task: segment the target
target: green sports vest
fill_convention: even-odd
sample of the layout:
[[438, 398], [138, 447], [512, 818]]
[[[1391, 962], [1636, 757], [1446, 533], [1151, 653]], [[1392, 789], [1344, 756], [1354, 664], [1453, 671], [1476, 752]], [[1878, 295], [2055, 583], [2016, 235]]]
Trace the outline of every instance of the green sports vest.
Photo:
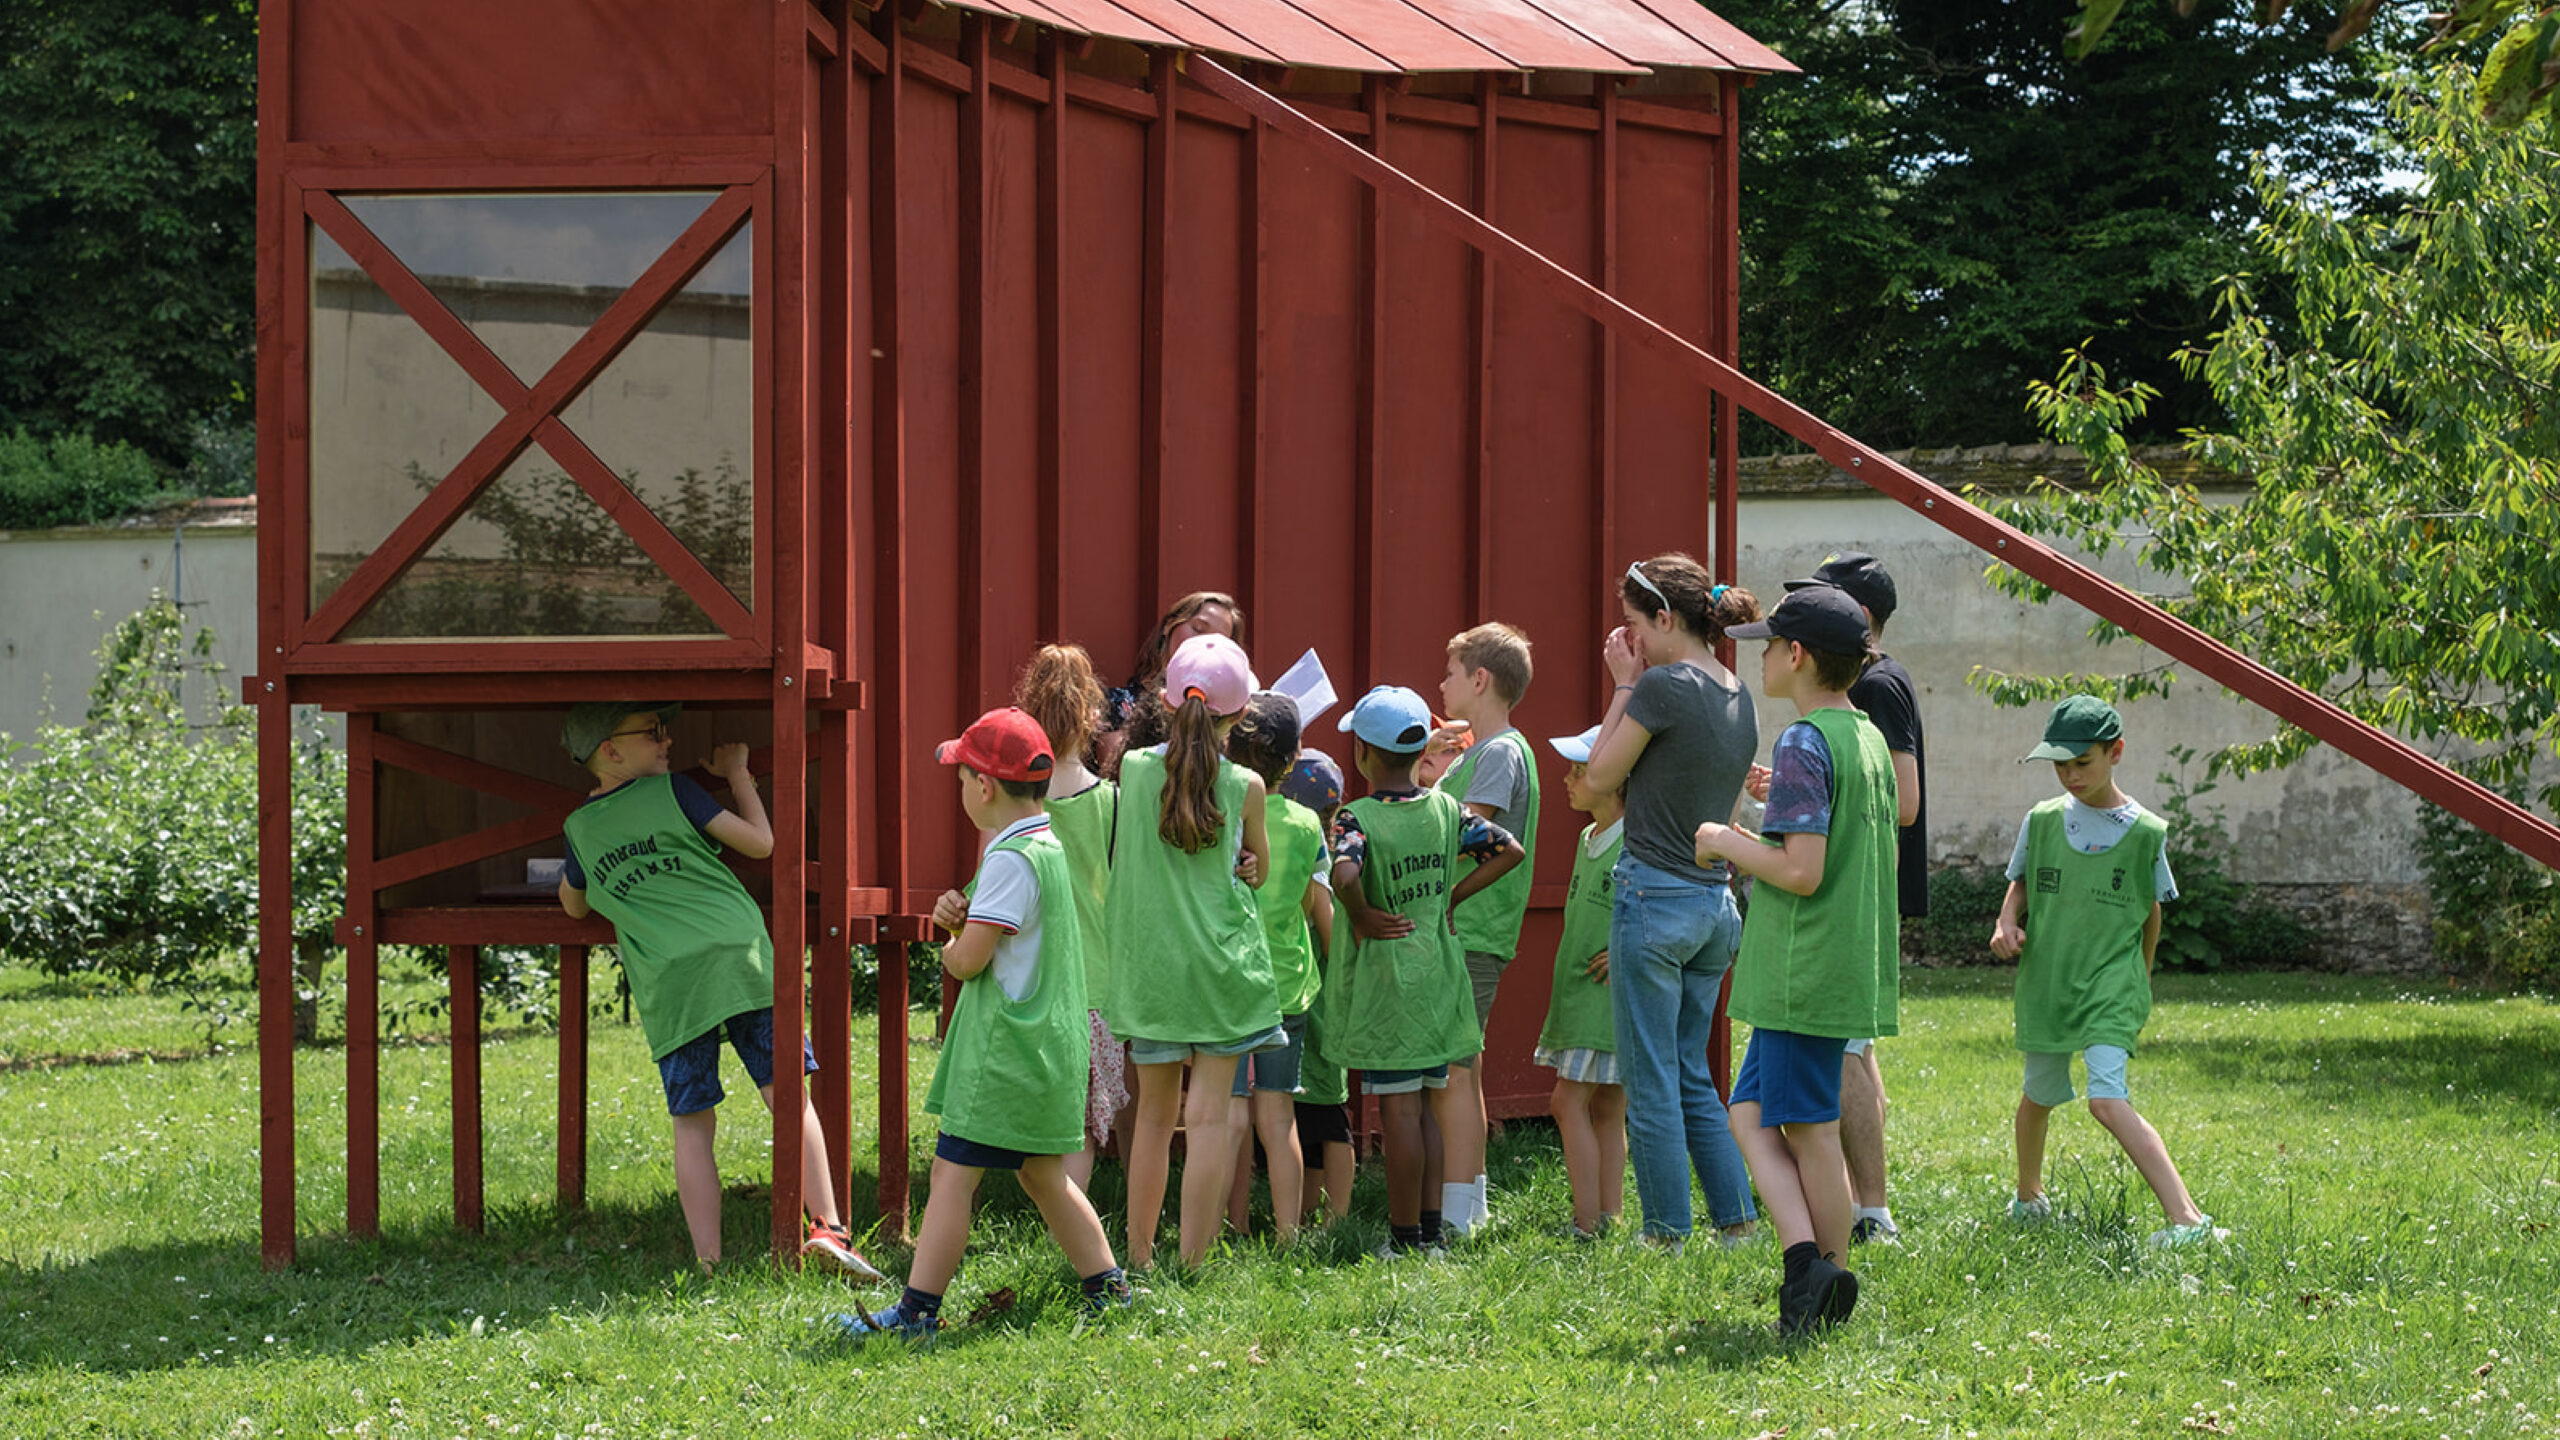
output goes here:
[[660, 1059], [737, 1015], [773, 1006], [774, 954], [762, 911], [733, 873], [718, 859], [719, 847], [688, 820], [673, 793], [671, 776], [657, 775], [632, 780], [577, 807], [563, 821], [563, 831], [587, 878], [586, 899], [594, 911], [613, 923], [623, 965], [653, 1059]]
[[1270, 865], [1265, 884], [1256, 894], [1256, 903], [1270, 955], [1278, 1007], [1283, 1016], [1304, 1013], [1316, 996], [1320, 978], [1315, 961], [1312, 936], [1304, 910], [1304, 894], [1320, 866], [1326, 863], [1327, 849], [1320, 823], [1313, 811], [1280, 795], [1267, 797], [1265, 823]]
[[1831, 816], [1823, 875], [1813, 894], [1799, 897], [1763, 881], [1754, 884], [1733, 980], [1729, 1014], [1754, 1026], [1813, 1036], [1851, 1038], [1891, 1036], [1898, 1030], [1897, 818], [1895, 785], [1889, 752], [1877, 727], [1852, 708], [1822, 708], [1803, 717], [1820, 731], [1829, 750], [1832, 777]]
[[[1470, 749], [1443, 777], [1438, 787], [1463, 803], [1478, 760], [1490, 746], [1507, 744], [1518, 751], [1526, 784], [1526, 806], [1503, 822], [1525, 850], [1522, 860], [1514, 869], [1474, 896], [1458, 912], [1458, 939], [1462, 950], [1510, 958], [1515, 954], [1530, 896], [1541, 795], [1533, 750], [1516, 728]], [[1479, 862], [1462, 856], [1452, 882], [1472, 872]]]
[[1349, 803], [1368, 843], [1359, 881], [1370, 907], [1410, 917], [1416, 928], [1403, 939], [1361, 942], [1347, 916], [1338, 911], [1322, 997], [1326, 1007], [1325, 1050], [1339, 1064], [1364, 1070], [1425, 1068], [1475, 1055], [1483, 1046], [1462, 951], [1447, 922], [1464, 821], [1461, 805], [1445, 791], [1432, 790], [1413, 800], [1390, 803], [1369, 796]]
[[[1314, 1106], [1345, 1104], [1348, 1099], [1346, 1068], [1331, 1055], [1327, 1040], [1322, 990], [1308, 1012], [1300, 1074], [1301, 1092], [1297, 1098], [1298, 1103]], [[1336, 925], [1343, 923], [1337, 912]]]
[[2067, 1053], [2103, 1043], [2131, 1051], [2151, 1008], [2150, 978], [2142, 960], [2142, 932], [2155, 902], [2155, 865], [2168, 835], [2165, 819], [2145, 811], [2108, 851], [2084, 855], [2067, 844], [2064, 815], [2067, 796], [2036, 805], [2029, 816], [2026, 939], [2020, 958], [2015, 1000], [2017, 1048], [2034, 1053]]
[[1280, 1023], [1269, 953], [1252, 889], [1233, 873], [1240, 850], [1249, 772], [1221, 757], [1214, 795], [1224, 822], [1217, 841], [1190, 855], [1161, 840], [1158, 827], [1166, 781], [1165, 756], [1157, 750], [1139, 750], [1123, 756], [1111, 891], [1104, 917], [1109, 1002], [1101, 1008], [1114, 1036], [1176, 1043], [1221, 1044], [1245, 1039]]
[[1608, 948], [1614, 899], [1614, 867], [1622, 851], [1623, 823], [1618, 833], [1596, 856], [1589, 853], [1589, 841], [1597, 827], [1586, 827], [1576, 843], [1546, 1019], [1536, 1044], [1550, 1050], [1585, 1049], [1614, 1053], [1614, 1019], [1611, 993], [1605, 981], [1595, 983], [1586, 972], [1591, 958]]
[[1111, 872], [1110, 829], [1118, 798], [1117, 786], [1106, 779], [1070, 797], [1047, 799], [1044, 807], [1051, 820], [1052, 833], [1063, 850], [1068, 864], [1083, 958], [1085, 994], [1096, 1008], [1105, 991], [1107, 948], [1103, 933], [1103, 917]]
[[1020, 1000], [1008, 998], [990, 966], [962, 984], [925, 1102], [927, 1112], [941, 1117], [946, 1132], [977, 1142], [1043, 1156], [1077, 1151], [1083, 1144], [1090, 1043], [1079, 927], [1069, 864], [1053, 833], [1037, 830], [1002, 841], [992, 850], [1019, 854], [1030, 864], [1038, 883], [1041, 949], [1032, 986]]

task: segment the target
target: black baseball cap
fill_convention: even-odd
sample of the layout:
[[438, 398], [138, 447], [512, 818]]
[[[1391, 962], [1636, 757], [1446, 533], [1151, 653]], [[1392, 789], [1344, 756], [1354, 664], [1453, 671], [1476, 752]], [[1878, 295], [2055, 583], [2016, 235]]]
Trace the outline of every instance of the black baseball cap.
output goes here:
[[1873, 556], [1862, 551], [1834, 552], [1818, 566], [1810, 577], [1783, 582], [1787, 592], [1825, 585], [1834, 586], [1846, 592], [1868, 611], [1876, 625], [1883, 625], [1897, 608], [1897, 593], [1893, 579], [1883, 564]]
[[1724, 634], [1736, 640], [1779, 638], [1802, 644], [1811, 650], [1838, 655], [1866, 655], [1870, 649], [1870, 632], [1867, 614], [1847, 591], [1831, 585], [1818, 585], [1792, 591], [1762, 620], [1727, 629]]

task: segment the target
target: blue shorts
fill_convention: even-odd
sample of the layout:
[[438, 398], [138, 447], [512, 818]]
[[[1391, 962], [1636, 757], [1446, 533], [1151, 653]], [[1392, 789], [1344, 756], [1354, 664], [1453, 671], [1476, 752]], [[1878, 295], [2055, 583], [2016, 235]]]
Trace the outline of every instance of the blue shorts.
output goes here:
[[[658, 1063], [670, 1115], [682, 1116], [712, 1109], [726, 1098], [719, 1076], [719, 1044], [724, 1031], [735, 1054], [759, 1091], [771, 1083], [773, 1072], [773, 1014], [771, 1006], [733, 1016], [661, 1058]], [[819, 1069], [811, 1044], [804, 1033], [803, 1056], [805, 1075]]]
[[[2074, 1099], [2070, 1076], [2070, 1053], [2024, 1053], [2024, 1095], [2033, 1103], [2050, 1109]], [[2129, 1100], [2128, 1068], [2130, 1052], [2116, 1045], [2092, 1044], [2082, 1052], [2087, 1072], [2087, 1092], [2090, 1099]]]
[[1844, 1046], [1842, 1039], [1755, 1028], [1726, 1104], [1758, 1103], [1761, 1126], [1834, 1123], [1840, 1119], [1840, 1092]]
[[1031, 1153], [969, 1140], [945, 1130], [939, 1134], [935, 1151], [936, 1158], [976, 1169], [1018, 1171]]
[[1416, 1093], [1425, 1089], [1445, 1089], [1448, 1082], [1448, 1065], [1444, 1063], [1423, 1069], [1397, 1069], [1363, 1070], [1361, 1074], [1363, 1093], [1382, 1096]]
[[1239, 1060], [1231, 1090], [1233, 1097], [1245, 1097], [1250, 1090], [1294, 1095], [1302, 1091], [1301, 1074], [1305, 1043], [1306, 1017], [1303, 1013], [1282, 1018], [1282, 1029], [1288, 1040], [1282, 1049], [1261, 1051]]
[[1206, 1057], [1238, 1056], [1282, 1049], [1289, 1043], [1284, 1027], [1276, 1024], [1267, 1030], [1238, 1040], [1222, 1042], [1180, 1042], [1128, 1037], [1131, 1062], [1142, 1066], [1183, 1063], [1196, 1055]]

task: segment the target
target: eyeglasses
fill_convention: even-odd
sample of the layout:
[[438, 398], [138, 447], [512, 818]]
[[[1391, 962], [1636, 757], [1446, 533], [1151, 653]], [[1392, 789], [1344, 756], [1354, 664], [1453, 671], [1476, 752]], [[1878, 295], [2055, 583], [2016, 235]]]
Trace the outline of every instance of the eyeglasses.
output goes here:
[[663, 720], [654, 718], [645, 726], [637, 729], [614, 732], [607, 737], [609, 739], [645, 736], [654, 742], [663, 743], [668, 739], [668, 731]]
[[1625, 577], [1632, 581], [1658, 601], [1664, 610], [1673, 610], [1672, 603], [1662, 589], [1641, 570], [1642, 561], [1630, 563]]

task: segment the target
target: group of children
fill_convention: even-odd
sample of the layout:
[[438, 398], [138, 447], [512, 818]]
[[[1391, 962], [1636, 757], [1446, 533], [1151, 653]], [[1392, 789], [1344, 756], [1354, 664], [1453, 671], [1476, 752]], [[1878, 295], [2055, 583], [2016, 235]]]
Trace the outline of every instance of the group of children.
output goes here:
[[[1351, 1200], [1346, 1069], [1378, 1100], [1392, 1254], [1425, 1251], [1488, 1221], [1480, 1060], [1493, 993], [1525, 920], [1540, 796], [1534, 752], [1509, 721], [1533, 674], [1525, 635], [1491, 623], [1453, 637], [1440, 693], [1446, 725], [1412, 689], [1379, 685], [1339, 720], [1366, 793], [1348, 800], [1335, 762], [1302, 742], [1296, 701], [1261, 688], [1243, 648], [1224, 633], [1185, 638], [1164, 667], [1165, 743], [1127, 750], [1110, 780], [1088, 764], [1103, 692], [1080, 647], [1046, 646], [1026, 670], [1015, 705], [987, 712], [937, 751], [985, 845], [976, 877], [935, 904], [944, 968], [960, 985], [926, 1104], [942, 1121], [914, 1263], [896, 1304], [840, 1318], [850, 1334], [932, 1335], [986, 1169], [1015, 1170], [1096, 1309], [1128, 1303], [1132, 1287], [1084, 1190], [1097, 1151], [1116, 1135], [1126, 1172], [1128, 1267], [1153, 1266], [1177, 1126], [1186, 1142], [1176, 1221], [1182, 1262], [1196, 1264], [1242, 1207], [1255, 1143], [1267, 1160], [1274, 1229], [1285, 1242], [1321, 1202], [1338, 1218]], [[1841, 589], [1808, 585], [1728, 638], [1762, 640], [1762, 690], [1800, 712], [1773, 750], [1764, 833], [1712, 822], [1696, 833], [1697, 863], [1721, 862], [1754, 880], [1729, 1009], [1753, 1031], [1731, 1098], [1731, 1128], [1782, 1247], [1781, 1329], [1800, 1334], [1846, 1318], [1858, 1294], [1845, 1260], [1853, 1214], [1838, 1133], [1843, 1040], [1894, 1034], [1898, 989], [1895, 769], [1877, 729], [1846, 698], [1873, 651], [1866, 612]], [[760, 855], [773, 843], [741, 746], [720, 746], [710, 768], [730, 784], [734, 811], [668, 768], [667, 707], [603, 703], [573, 709], [562, 739], [599, 785], [568, 821], [563, 906], [612, 918], [675, 1118], [677, 1185], [700, 1262], [718, 1260], [718, 1181], [710, 1150], [722, 1034], [770, 1101], [772, 951], [754, 904], [715, 857], [720, 846]], [[2080, 696], [2058, 707], [2036, 756], [2052, 759], [2068, 793], [2025, 824], [1992, 948], [2021, 960], [2018, 1045], [2029, 1054], [2018, 1129], [2018, 1217], [2041, 1215], [2044, 1117], [2070, 1095], [2069, 1053], [2088, 1053], [2092, 1109], [2156, 1188], [2176, 1234], [2213, 1233], [2124, 1089], [2124, 1060], [2143, 1021], [2166, 876], [2162, 823], [2112, 787], [2121, 724], [2102, 702]], [[1577, 1236], [1595, 1237], [1623, 1208], [1626, 1094], [1617, 1082], [1608, 950], [1626, 792], [1589, 783], [1597, 728], [1556, 741], [1569, 805], [1591, 818], [1576, 839], [1538, 1064], [1550, 1068]], [[803, 1145], [811, 1261], [876, 1281], [835, 1215], [823, 1136], [808, 1110]], [[1463, 725], [1470, 741], [1452, 765], [1447, 739]]]

